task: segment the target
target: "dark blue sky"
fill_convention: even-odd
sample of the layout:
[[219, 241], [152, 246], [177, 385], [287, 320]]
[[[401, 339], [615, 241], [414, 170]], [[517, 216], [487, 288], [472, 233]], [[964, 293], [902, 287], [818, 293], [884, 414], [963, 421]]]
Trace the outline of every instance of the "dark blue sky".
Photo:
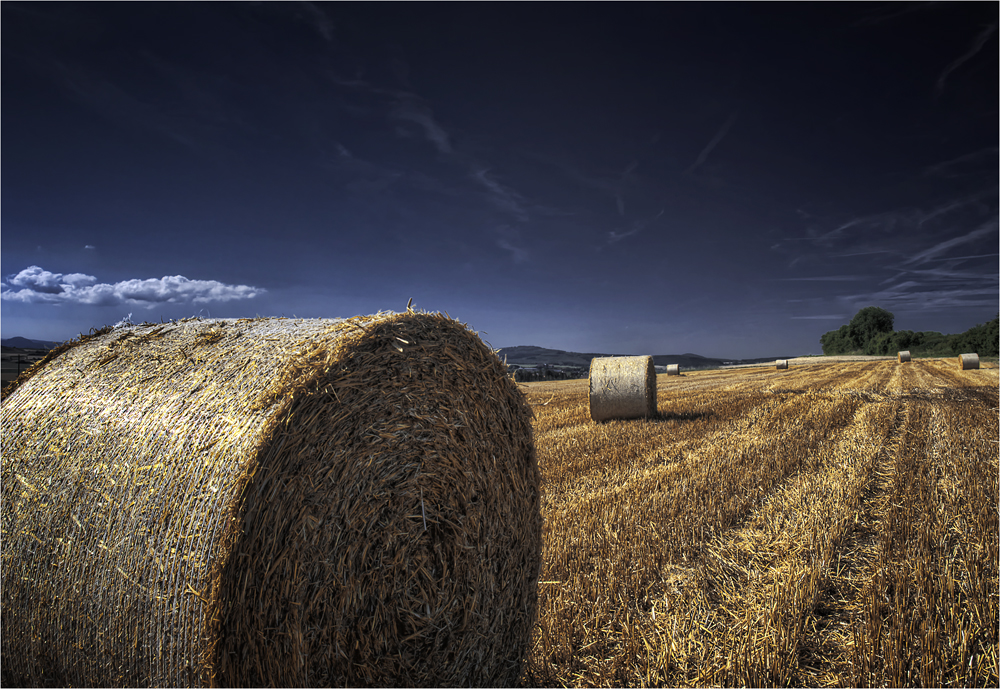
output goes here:
[[418, 308], [443, 311], [470, 324], [495, 346], [534, 345], [580, 351], [749, 357], [820, 352], [819, 337], [870, 304], [895, 312], [897, 329], [962, 331], [998, 312], [998, 3], [620, 4], [26, 3], [2, 2], [2, 15], [2, 335], [61, 340], [131, 315], [134, 322], [200, 315], [333, 317], [403, 309], [411, 296]]

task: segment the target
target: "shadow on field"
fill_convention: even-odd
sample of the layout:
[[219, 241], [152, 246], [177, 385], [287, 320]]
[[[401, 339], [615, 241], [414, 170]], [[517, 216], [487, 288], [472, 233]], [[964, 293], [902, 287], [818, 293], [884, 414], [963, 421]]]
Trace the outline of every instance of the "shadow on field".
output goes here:
[[710, 412], [668, 412], [666, 413], [659, 413], [650, 419], [653, 421], [691, 421], [705, 418], [709, 418], [714, 415]]

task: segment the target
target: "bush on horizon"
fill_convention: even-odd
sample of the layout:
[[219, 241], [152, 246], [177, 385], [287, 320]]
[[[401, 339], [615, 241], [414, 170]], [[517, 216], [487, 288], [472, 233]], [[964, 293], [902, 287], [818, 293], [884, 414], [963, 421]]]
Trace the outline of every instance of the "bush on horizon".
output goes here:
[[910, 350], [913, 356], [955, 356], [962, 353], [976, 352], [981, 356], [997, 356], [1000, 349], [1000, 313], [991, 321], [977, 325], [962, 333], [949, 335], [933, 331], [893, 330], [894, 317], [892, 313], [878, 307], [866, 307], [858, 312], [849, 324], [841, 326], [838, 330], [828, 331], [819, 338], [825, 355], [846, 354], [893, 355], [902, 350]]

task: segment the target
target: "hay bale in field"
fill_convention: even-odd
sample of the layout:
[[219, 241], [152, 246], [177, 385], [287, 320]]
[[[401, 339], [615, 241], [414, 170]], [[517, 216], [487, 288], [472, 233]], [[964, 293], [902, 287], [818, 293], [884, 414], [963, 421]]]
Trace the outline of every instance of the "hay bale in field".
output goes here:
[[592, 359], [589, 372], [589, 404], [591, 418], [595, 421], [652, 417], [656, 415], [656, 376], [652, 356], [633, 356], [631, 357], [600, 357]]
[[980, 361], [977, 353], [965, 353], [958, 356], [960, 370], [974, 370], [980, 368]]
[[27, 378], [2, 402], [2, 681], [6, 685], [158, 686], [498, 685], [516, 683], [535, 623], [541, 542], [539, 475], [533, 446], [530, 409], [498, 358], [470, 329], [441, 315], [408, 312], [335, 320], [196, 320], [102, 331], [74, 343]]
[[679, 364], [668, 364], [667, 367], [666, 375], [671, 376], [675, 376], [680, 374], [679, 368]]
[[783, 370], [788, 369], [788, 360], [776, 360], [775, 364], [777, 370]]
[[898, 362], [900, 363], [911, 362], [911, 354], [909, 350], [898, 351]]

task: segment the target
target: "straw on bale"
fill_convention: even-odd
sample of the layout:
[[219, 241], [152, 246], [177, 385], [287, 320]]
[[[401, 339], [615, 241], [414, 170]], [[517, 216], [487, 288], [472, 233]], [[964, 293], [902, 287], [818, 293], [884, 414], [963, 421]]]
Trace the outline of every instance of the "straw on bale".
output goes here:
[[911, 362], [911, 354], [909, 350], [898, 351], [898, 362], [900, 363]]
[[783, 370], [788, 369], [788, 360], [776, 360], [776, 370]]
[[633, 356], [631, 357], [600, 357], [592, 359], [589, 372], [589, 404], [591, 418], [595, 421], [603, 421], [613, 419], [629, 419], [656, 416], [656, 376], [652, 356]]
[[2, 403], [2, 680], [4, 685], [164, 686], [495, 685], [516, 683], [535, 622], [541, 542], [539, 479], [527, 404], [495, 354], [470, 329], [440, 314], [407, 312], [335, 320], [199, 320], [107, 330], [77, 341], [33, 372]]
[[668, 376], [679, 375], [680, 373], [679, 368], [679, 364], [668, 364], [666, 373]]
[[980, 368], [980, 363], [978, 353], [964, 353], [959, 356], [959, 365], [961, 370], [974, 370]]

